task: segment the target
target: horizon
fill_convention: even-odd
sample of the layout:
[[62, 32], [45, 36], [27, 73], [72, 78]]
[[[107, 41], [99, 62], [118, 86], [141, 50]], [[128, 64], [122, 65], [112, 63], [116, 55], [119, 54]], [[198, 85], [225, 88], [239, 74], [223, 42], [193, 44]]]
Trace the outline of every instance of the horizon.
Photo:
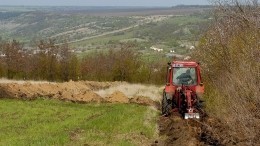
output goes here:
[[43, 1], [39, 0], [22, 0], [24, 1], [18, 0], [10, 0], [8, 1], [4, 0], [0, 0], [0, 6], [50, 6], [80, 6], [99, 7], [171, 7], [179, 5], [211, 5], [208, 0], [199, 0], [193, 1], [195, 0], [184, 0], [181, 2], [174, 0], [141, 0], [143, 1], [137, 0], [131, 0], [133, 1], [123, 0], [119, 1], [115, 0], [108, 0], [104, 1], [100, 0], [73, 0], [75, 1], [69, 0], [55, 0], [57, 1], [47, 0]]
[[1, 5], [0, 3], [0, 7], [104, 7], [123, 8], [121, 7], [130, 8], [168, 8], [182, 6], [213, 6], [209, 4], [208, 5], [204, 4], [206, 5], [203, 4], [201, 5], [197, 4], [199, 5], [193, 5], [183, 4], [171, 6], [123, 6], [125, 5], [119, 6], [94, 6], [96, 5], [90, 6], [92, 5], [86, 6], [70, 5]]

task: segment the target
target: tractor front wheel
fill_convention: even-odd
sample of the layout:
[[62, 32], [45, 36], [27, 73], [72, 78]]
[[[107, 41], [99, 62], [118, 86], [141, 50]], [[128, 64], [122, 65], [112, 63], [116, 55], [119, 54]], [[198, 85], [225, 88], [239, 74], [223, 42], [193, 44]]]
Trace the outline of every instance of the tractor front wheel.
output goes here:
[[169, 98], [168, 100], [165, 93], [163, 93], [162, 106], [162, 115], [167, 116], [171, 115], [170, 114], [171, 109], [172, 111], [172, 102]]

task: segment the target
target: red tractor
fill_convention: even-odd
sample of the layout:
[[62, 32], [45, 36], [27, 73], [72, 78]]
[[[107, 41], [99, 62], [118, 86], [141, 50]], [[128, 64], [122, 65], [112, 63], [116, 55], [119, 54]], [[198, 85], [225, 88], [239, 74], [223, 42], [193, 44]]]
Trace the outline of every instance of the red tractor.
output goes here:
[[170, 115], [171, 112], [178, 111], [184, 118], [185, 119], [195, 118], [199, 119], [202, 115], [203, 113], [201, 108], [202, 106], [202, 95], [204, 92], [204, 86], [201, 77], [200, 64], [196, 62], [188, 61], [174, 61], [170, 63], [168, 63], [166, 85], [163, 93], [162, 106], [162, 114], [166, 116]]

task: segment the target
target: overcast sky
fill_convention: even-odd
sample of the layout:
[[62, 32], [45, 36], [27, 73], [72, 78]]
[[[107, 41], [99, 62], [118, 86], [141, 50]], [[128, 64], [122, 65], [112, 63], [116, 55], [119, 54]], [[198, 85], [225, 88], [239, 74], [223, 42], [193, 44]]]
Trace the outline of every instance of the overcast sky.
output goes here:
[[0, 5], [23, 5], [28, 6], [26, 5], [33, 6], [81, 6], [171, 6], [183, 4], [188, 5], [204, 5], [209, 4], [207, 0], [0, 0]]

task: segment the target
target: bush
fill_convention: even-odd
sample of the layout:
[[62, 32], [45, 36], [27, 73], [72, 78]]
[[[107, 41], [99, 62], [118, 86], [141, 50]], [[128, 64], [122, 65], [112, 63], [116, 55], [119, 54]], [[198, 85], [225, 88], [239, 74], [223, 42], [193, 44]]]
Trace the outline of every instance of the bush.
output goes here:
[[210, 93], [207, 93], [208, 101], [208, 111], [216, 116], [220, 119], [224, 120], [236, 134], [239, 134], [244, 136], [249, 145], [252, 145], [256, 139], [255, 138], [259, 131], [257, 130], [259, 126], [256, 121], [259, 119], [260, 97], [259, 91], [260, 81], [260, 65], [259, 61], [260, 55], [259, 40], [260, 32], [259, 27], [260, 13], [258, 3], [247, 1], [240, 5], [238, 1], [229, 2], [220, 2], [215, 11], [215, 22], [201, 40], [200, 42], [199, 49], [194, 52], [194, 56], [202, 63], [205, 77]]

